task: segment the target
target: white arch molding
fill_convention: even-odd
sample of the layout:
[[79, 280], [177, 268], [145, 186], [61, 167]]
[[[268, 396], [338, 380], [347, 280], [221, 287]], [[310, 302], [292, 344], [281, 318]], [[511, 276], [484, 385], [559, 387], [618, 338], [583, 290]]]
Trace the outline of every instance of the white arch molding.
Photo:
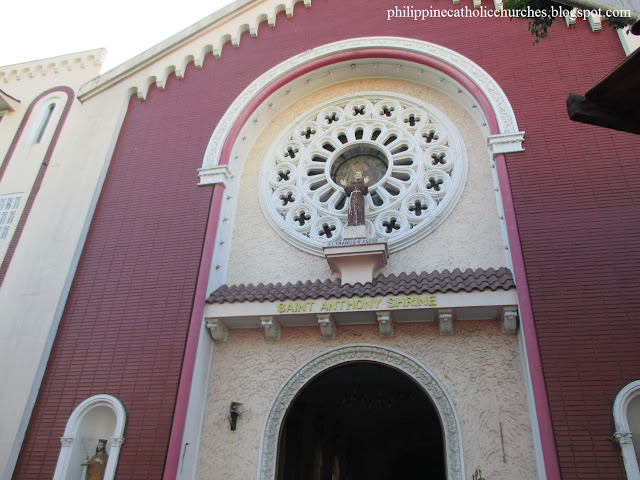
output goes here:
[[[432, 58], [453, 69], [473, 83], [481, 92], [488, 102], [497, 122], [499, 131], [487, 136], [493, 153], [504, 153], [521, 151], [524, 132], [519, 131], [513, 110], [505, 94], [495, 80], [479, 66], [459, 53], [439, 45], [413, 39], [397, 37], [366, 37], [346, 40], [321, 46], [292, 57], [266, 72], [250, 84], [236, 99], [228, 109], [216, 127], [207, 147], [199, 174], [202, 184], [220, 183], [220, 176], [218, 167], [226, 140], [242, 114], [253, 101], [272, 84], [299, 68], [318, 60], [342, 53], [378, 48], [406, 52]], [[438, 71], [433, 85], [425, 84], [444, 91], [448, 88], [438, 88], [437, 84], [449, 77]], [[461, 85], [454, 81], [448, 91], [469, 94]], [[291, 91], [288, 87], [285, 95], [290, 95]], [[290, 84], [297, 83], [293, 79]]]
[[633, 435], [640, 435], [640, 432], [633, 432], [629, 424], [628, 415], [628, 408], [631, 401], [640, 397], [640, 380], [637, 380], [624, 387], [618, 394], [615, 400], [613, 408], [613, 412], [616, 431], [614, 435], [619, 444], [623, 458], [628, 480], [640, 480], [640, 467], [634, 450]]
[[122, 403], [116, 398], [110, 395], [101, 394], [90, 397], [77, 406], [69, 418], [65, 430], [64, 435], [61, 439], [61, 448], [53, 480], [75, 480], [75, 476], [71, 473], [71, 468], [76, 465], [71, 461], [76, 459], [78, 451], [81, 447], [80, 443], [81, 427], [87, 428], [84, 421], [91, 422], [92, 415], [106, 408], [115, 418], [115, 422], [105, 430], [103, 425], [101, 429], [96, 425], [89, 429], [92, 433], [108, 440], [107, 449], [109, 457], [105, 473], [104, 480], [113, 480], [117, 464], [121, 446], [124, 441], [123, 433], [126, 421], [126, 414]]
[[332, 367], [352, 362], [365, 361], [378, 363], [392, 367], [404, 373], [416, 382], [430, 398], [439, 415], [443, 431], [447, 473], [447, 480], [464, 480], [464, 466], [460, 425], [452, 402], [443, 386], [433, 374], [417, 360], [397, 350], [370, 344], [342, 346], [328, 351], [310, 360], [297, 369], [281, 386], [272, 403], [266, 417], [260, 449], [258, 480], [275, 480], [280, 431], [288, 410], [298, 393], [312, 380], [321, 373]]

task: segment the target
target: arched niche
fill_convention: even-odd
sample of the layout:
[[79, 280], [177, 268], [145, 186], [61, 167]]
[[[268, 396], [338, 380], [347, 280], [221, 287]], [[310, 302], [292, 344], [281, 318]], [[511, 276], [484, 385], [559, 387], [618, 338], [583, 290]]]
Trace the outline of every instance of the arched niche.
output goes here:
[[78, 405], [68, 420], [63, 437], [61, 437], [61, 448], [55, 473], [54, 480], [79, 480], [84, 479], [84, 467], [81, 465], [95, 454], [98, 440], [103, 439], [107, 440], [105, 451], [109, 456], [104, 477], [104, 480], [113, 480], [121, 446], [124, 440], [123, 434], [126, 420], [125, 410], [121, 402], [113, 396], [103, 394], [90, 397]]
[[444, 388], [435, 376], [421, 363], [400, 351], [375, 345], [353, 345], [339, 347], [326, 352], [310, 360], [297, 369], [281, 386], [272, 403], [266, 417], [261, 444], [258, 476], [258, 480], [275, 480], [278, 458], [278, 450], [282, 428], [288, 411], [300, 392], [317, 376], [330, 369], [353, 362], [371, 362], [391, 367], [409, 377], [429, 398], [438, 415], [442, 429], [447, 480], [464, 480], [464, 465], [459, 421], [452, 402]]
[[622, 453], [628, 480], [640, 480], [640, 380], [637, 380], [624, 387], [618, 394], [614, 403], [613, 412], [616, 430], [614, 435], [618, 442]]

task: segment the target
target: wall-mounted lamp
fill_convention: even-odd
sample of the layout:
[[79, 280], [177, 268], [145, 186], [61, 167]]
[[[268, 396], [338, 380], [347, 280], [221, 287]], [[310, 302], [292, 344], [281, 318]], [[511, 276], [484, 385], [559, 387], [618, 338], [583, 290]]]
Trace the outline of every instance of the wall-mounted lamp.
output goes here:
[[242, 415], [241, 408], [243, 404], [238, 402], [231, 402], [229, 410], [229, 417], [230, 429], [235, 432], [238, 417]]

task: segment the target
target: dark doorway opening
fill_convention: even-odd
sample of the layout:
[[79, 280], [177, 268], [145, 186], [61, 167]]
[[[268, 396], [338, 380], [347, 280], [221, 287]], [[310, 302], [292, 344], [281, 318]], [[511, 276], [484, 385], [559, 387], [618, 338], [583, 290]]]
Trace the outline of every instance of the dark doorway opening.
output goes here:
[[280, 434], [277, 480], [446, 480], [446, 471], [442, 429], [436, 409], [423, 389], [408, 376], [395, 368], [372, 362], [353, 362], [329, 369], [316, 377], [305, 386], [289, 408]]

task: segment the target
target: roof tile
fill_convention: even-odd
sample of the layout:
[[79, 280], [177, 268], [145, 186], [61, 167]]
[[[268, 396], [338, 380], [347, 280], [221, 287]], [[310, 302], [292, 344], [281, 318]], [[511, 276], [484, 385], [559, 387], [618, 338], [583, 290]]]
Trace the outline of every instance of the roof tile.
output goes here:
[[296, 300], [341, 297], [388, 295], [407, 295], [411, 294], [456, 292], [460, 291], [507, 290], [515, 287], [512, 274], [505, 266], [496, 270], [492, 268], [461, 271], [458, 267], [451, 272], [448, 270], [417, 273], [416, 272], [385, 275], [380, 274], [370, 283], [342, 284], [340, 280], [321, 280], [282, 284], [243, 284], [231, 286], [223, 285], [213, 292], [205, 302], [212, 304], [252, 301]]

